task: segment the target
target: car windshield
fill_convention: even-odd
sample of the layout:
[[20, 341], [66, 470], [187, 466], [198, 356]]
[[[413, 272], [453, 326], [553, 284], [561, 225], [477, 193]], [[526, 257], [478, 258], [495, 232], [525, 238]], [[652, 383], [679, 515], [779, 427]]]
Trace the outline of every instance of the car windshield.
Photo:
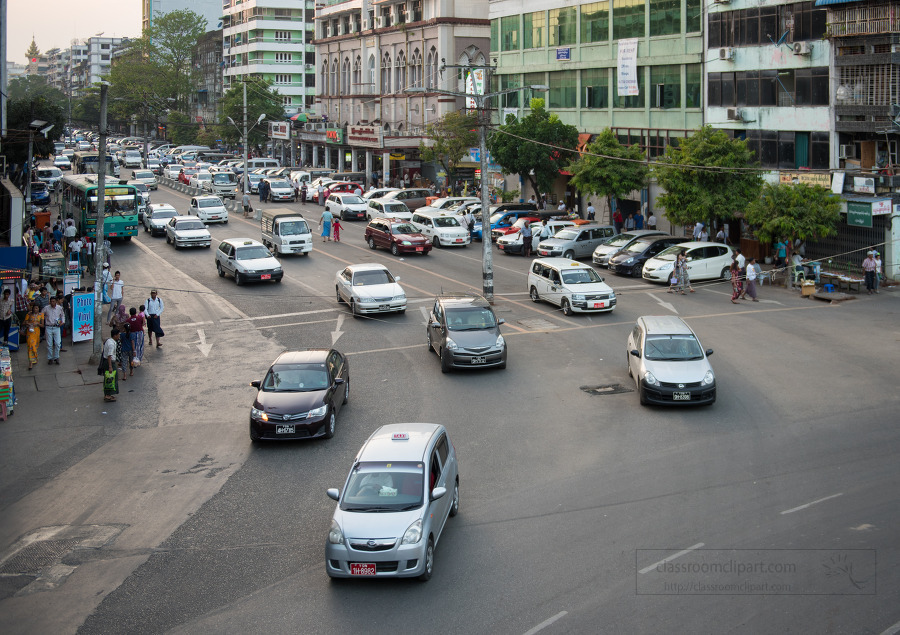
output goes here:
[[418, 233], [418, 229], [410, 223], [398, 223], [391, 226], [391, 230], [392, 234], [396, 235], [407, 234], [413, 234]]
[[675, 260], [678, 254], [682, 253], [686, 249], [677, 245], [674, 245], [666, 249], [656, 256], [656, 259], [670, 261]]
[[625, 252], [631, 254], [640, 254], [644, 252], [650, 245], [653, 241], [646, 241], [638, 240], [624, 249]]
[[384, 284], [393, 283], [395, 278], [386, 270], [382, 269], [371, 270], [359, 271], [353, 275], [353, 286], [363, 286]]
[[247, 179], [251, 182], [257, 182], [261, 180], [262, 176], [257, 174], [249, 174]]
[[177, 222], [176, 227], [176, 231], [201, 230], [205, 229], [205, 225], [201, 221], [195, 220], [188, 221]]
[[598, 283], [603, 281], [601, 277], [597, 274], [595, 270], [591, 268], [577, 268], [579, 269], [567, 270], [563, 270], [561, 273], [563, 283], [568, 285], [579, 284], [585, 284]]
[[158, 220], [169, 219], [177, 215], [177, 212], [174, 210], [165, 210], [159, 210], [153, 211], [151, 215], [154, 220]]
[[236, 251], [235, 259], [239, 261], [244, 260], [249, 260], [266, 258], [271, 257], [270, 253], [263, 245], [261, 245], [239, 248]]
[[235, 180], [233, 174], [227, 173], [215, 173], [212, 179], [214, 183], [223, 184], [229, 184], [234, 183]]
[[32, 192], [38, 192], [38, 191], [42, 192], [47, 190], [47, 185], [43, 182], [34, 181], [36, 182], [32, 182]]
[[282, 180], [270, 180], [269, 183], [271, 187], [278, 188], [291, 188], [290, 184], [286, 181]]
[[620, 234], [620, 235], [607, 242], [606, 245], [610, 247], [622, 247], [628, 243], [629, 241], [633, 240], [634, 236], [630, 234]]
[[131, 183], [132, 186], [137, 190], [145, 193], [150, 192], [148, 188], [145, 184], [141, 183]]
[[217, 198], [213, 199], [201, 199], [199, 202], [199, 207], [205, 208], [210, 207], [222, 207], [223, 205], [221, 200]]
[[361, 197], [354, 195], [347, 195], [342, 198], [343, 203], [346, 204], [361, 205], [365, 204]]
[[284, 236], [306, 234], [310, 233], [307, 222], [298, 220], [299, 221], [292, 221], [279, 223], [280, 230], [280, 234]]
[[452, 227], [461, 227], [457, 219], [453, 217], [447, 216], [440, 216], [434, 218], [434, 222], [435, 226], [443, 228]]
[[384, 203], [384, 211], [390, 214], [403, 213], [409, 213], [409, 211], [405, 204], [401, 203]]
[[580, 232], [576, 230], [568, 229], [563, 229], [556, 233], [554, 237], [563, 240], [575, 240], [578, 236]]
[[505, 215], [505, 213], [495, 213], [490, 216], [490, 222], [492, 225], [498, 223]]
[[268, 392], [309, 392], [326, 390], [329, 386], [329, 376], [324, 363], [313, 363], [309, 364], [288, 364], [273, 366], [268, 372], [261, 385], [261, 390]]
[[153, 179], [155, 178], [152, 172], [148, 171], [135, 171], [132, 178], [139, 179]]
[[212, 175], [209, 173], [197, 173], [195, 178], [199, 181], [203, 181], [210, 180], [212, 179]]
[[450, 331], [466, 331], [490, 329], [497, 327], [496, 319], [491, 309], [480, 307], [468, 307], [466, 308], [447, 309], [447, 326]]
[[372, 463], [366, 462], [355, 465], [345, 488], [340, 504], [341, 510], [366, 513], [405, 511], [419, 508], [423, 505], [425, 477], [423, 463], [419, 462]]
[[699, 343], [692, 334], [681, 334], [677, 335], [664, 335], [650, 336], [646, 339], [644, 356], [647, 360], [660, 361], [685, 361], [703, 359], [704, 354]]

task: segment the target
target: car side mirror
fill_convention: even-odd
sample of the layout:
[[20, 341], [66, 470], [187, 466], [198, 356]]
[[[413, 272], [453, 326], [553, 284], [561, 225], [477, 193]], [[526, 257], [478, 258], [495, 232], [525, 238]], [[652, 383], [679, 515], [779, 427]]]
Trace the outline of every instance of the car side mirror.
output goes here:
[[326, 495], [333, 500], [339, 501], [340, 495], [340, 490], [337, 488], [330, 488], [326, 490]]
[[707, 357], [713, 354], [713, 349], [707, 349], [706, 352]]
[[230, 260], [234, 260], [234, 255], [229, 255], [228, 258]]
[[640, 352], [636, 349], [632, 349], [630, 352], [631, 355], [635, 357], [640, 358]]
[[430, 325], [432, 329], [433, 328], [440, 328], [441, 324], [437, 321], [432, 321]]
[[345, 379], [339, 377], [334, 379], [334, 384], [337, 385], [341, 385], [345, 383]]
[[259, 388], [260, 388], [261, 383], [259, 380], [255, 380], [250, 382], [250, 386], [251, 386], [258, 389]]
[[443, 497], [447, 493], [447, 489], [444, 487], [435, 487], [431, 493], [431, 500], [437, 500]]
[[400, 276], [395, 276], [395, 281], [400, 281]]
[[499, 318], [498, 323], [499, 324], [501, 325], [506, 323], [506, 320], [502, 318]]

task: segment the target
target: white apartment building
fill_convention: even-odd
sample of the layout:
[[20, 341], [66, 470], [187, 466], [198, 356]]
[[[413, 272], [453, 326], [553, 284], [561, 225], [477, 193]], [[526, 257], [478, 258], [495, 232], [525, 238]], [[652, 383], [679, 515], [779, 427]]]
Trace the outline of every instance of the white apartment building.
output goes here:
[[114, 52], [120, 47], [128, 42], [127, 38], [95, 36], [81, 41], [73, 41], [70, 51], [70, 83], [73, 96], [79, 96], [83, 90], [100, 81], [109, 72]]
[[283, 98], [285, 113], [308, 112], [315, 100], [315, 48], [313, 44], [315, 4], [313, 0], [224, 0], [223, 31], [224, 91], [246, 76], [260, 78], [270, 82]]
[[204, 17], [207, 22], [207, 32], [220, 28], [223, 0], [142, 0], [142, 31], [150, 27], [158, 14], [164, 14], [172, 11], [188, 9]]

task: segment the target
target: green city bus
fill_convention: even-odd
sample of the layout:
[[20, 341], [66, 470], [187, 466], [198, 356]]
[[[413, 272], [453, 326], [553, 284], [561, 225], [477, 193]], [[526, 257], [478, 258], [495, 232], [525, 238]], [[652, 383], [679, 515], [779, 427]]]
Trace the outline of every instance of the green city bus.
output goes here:
[[[141, 194], [135, 186], [111, 177], [105, 182], [104, 233], [105, 238], [121, 238], [129, 240], [138, 233], [138, 210], [141, 198]], [[62, 181], [62, 208], [64, 217], [72, 217], [75, 221], [79, 234], [94, 237], [96, 233], [97, 213], [97, 187], [98, 177], [94, 174], [67, 175]]]

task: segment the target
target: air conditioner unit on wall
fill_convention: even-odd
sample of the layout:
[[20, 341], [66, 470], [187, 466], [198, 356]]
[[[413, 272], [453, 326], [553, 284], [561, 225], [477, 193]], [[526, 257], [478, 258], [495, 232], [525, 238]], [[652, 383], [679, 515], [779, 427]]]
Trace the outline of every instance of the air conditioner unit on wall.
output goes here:
[[734, 60], [735, 53], [733, 48], [728, 47], [724, 47], [719, 49], [719, 60]]
[[339, 24], [338, 27], [337, 35], [339, 36], [344, 35], [344, 26], [343, 24]]
[[727, 111], [727, 119], [730, 121], [743, 121], [742, 112], [740, 108], [728, 108]]
[[362, 21], [362, 30], [366, 31], [370, 29], [370, 23], [368, 19]]
[[812, 45], [808, 42], [795, 42], [793, 45], [793, 53], [796, 55], [811, 55]]
[[839, 159], [846, 159], [855, 158], [856, 154], [856, 148], [855, 144], [844, 144], [839, 146]]
[[413, 21], [413, 12], [411, 11], [406, 11], [405, 14], [405, 22], [409, 23]]
[[384, 26], [384, 17], [379, 15], [376, 19], [376, 24], [375, 28], [383, 28]]
[[333, 33], [332, 32], [332, 26], [329, 24], [326, 29], [326, 37], [332, 37]]

